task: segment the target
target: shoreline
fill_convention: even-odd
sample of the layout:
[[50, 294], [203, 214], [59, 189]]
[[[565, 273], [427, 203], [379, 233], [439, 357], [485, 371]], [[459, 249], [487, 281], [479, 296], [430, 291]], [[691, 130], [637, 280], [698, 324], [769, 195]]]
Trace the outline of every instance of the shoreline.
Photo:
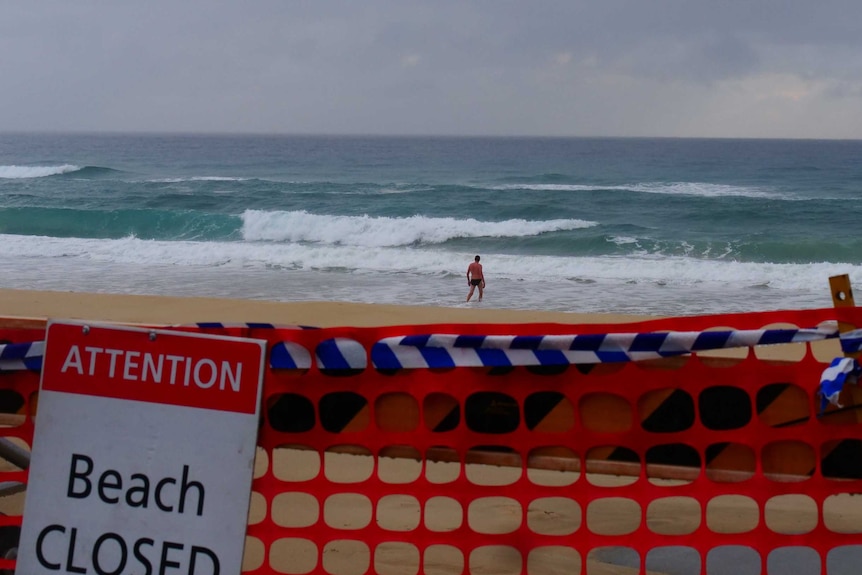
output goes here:
[[588, 323], [622, 323], [654, 319], [658, 316], [624, 314], [583, 313], [486, 308], [477, 302], [465, 307], [440, 307], [325, 301], [286, 302], [205, 297], [119, 294], [0, 289], [0, 317], [84, 320], [131, 323], [172, 324], [207, 322], [235, 323], [240, 322], [258, 322], [279, 325], [299, 325], [319, 327], [369, 327], [413, 324], [474, 323], [508, 324], [547, 323], [581, 324]]

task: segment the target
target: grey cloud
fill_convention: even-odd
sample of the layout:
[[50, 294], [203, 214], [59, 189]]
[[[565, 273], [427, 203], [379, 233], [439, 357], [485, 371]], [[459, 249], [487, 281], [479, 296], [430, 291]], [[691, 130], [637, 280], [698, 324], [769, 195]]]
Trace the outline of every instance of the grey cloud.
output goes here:
[[[861, 37], [854, 28], [862, 9], [857, 2], [832, 0], [816, 3], [799, 1], [715, 2], [704, 0], [603, 0], [432, 2], [382, 0], [325, 2], [268, 0], [244, 3], [223, 0], [175, 2], [117, 3], [47, 0], [34, 3], [0, 2], [0, 130], [199, 131], [603, 135], [750, 135], [752, 125], [764, 136], [845, 137], [854, 121], [839, 126], [828, 106], [840, 100], [842, 113], [859, 115]], [[786, 114], [768, 122], [754, 115], [761, 101], [782, 101]], [[802, 113], [824, 119], [820, 124], [799, 117]]]

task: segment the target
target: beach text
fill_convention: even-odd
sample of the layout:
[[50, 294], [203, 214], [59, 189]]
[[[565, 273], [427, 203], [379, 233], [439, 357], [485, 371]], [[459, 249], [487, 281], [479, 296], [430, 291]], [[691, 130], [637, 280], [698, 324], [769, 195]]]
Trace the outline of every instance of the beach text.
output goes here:
[[[173, 573], [187, 575], [220, 575], [221, 563], [217, 553], [206, 546], [144, 536], [131, 536], [112, 531], [94, 535], [83, 526], [68, 526], [53, 522], [41, 529], [36, 539], [35, 555], [39, 564], [46, 570], [84, 575], [120, 575], [136, 573], [147, 575]], [[192, 479], [189, 465], [183, 465], [177, 476], [151, 477], [143, 473], [132, 473], [126, 476], [116, 469], [97, 469], [93, 458], [85, 454], [73, 453], [70, 460], [66, 494], [69, 499], [93, 499], [107, 505], [116, 505], [134, 509], [154, 509], [166, 513], [204, 515], [205, 491], [203, 482]]]

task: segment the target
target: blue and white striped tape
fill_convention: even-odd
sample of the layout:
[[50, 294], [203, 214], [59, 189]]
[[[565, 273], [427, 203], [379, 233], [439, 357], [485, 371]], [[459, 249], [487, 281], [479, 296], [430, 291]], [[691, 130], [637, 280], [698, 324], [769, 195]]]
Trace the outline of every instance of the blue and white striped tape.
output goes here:
[[551, 365], [607, 363], [637, 361], [682, 355], [700, 351], [814, 341], [835, 337], [839, 334], [834, 326], [808, 329], [737, 330], [718, 331], [529, 336], [484, 336], [445, 334], [420, 335], [385, 338], [373, 345], [371, 356], [374, 366], [379, 369], [474, 367], [546, 366]]
[[299, 344], [292, 342], [279, 342], [274, 344], [270, 352], [270, 366], [275, 369], [293, 369], [304, 370], [311, 368], [311, 355], [305, 347]]
[[844, 407], [840, 402], [840, 396], [844, 386], [848, 381], [856, 385], [859, 376], [862, 372], [862, 369], [856, 359], [849, 357], [841, 357], [839, 358], [834, 358], [828, 367], [822, 372], [820, 382], [816, 392], [820, 398], [820, 413], [824, 411], [828, 404], [832, 404], [839, 408]]
[[[373, 345], [370, 354], [372, 365], [378, 369], [394, 369], [563, 365], [637, 361], [682, 355], [694, 352], [766, 345], [817, 341], [840, 336], [835, 326], [804, 329], [741, 330], [528, 336], [435, 334], [400, 336], [381, 339]], [[314, 351], [314, 360], [320, 369], [333, 370], [366, 369], [368, 362], [366, 351], [360, 342], [347, 338], [336, 338], [322, 341]], [[23, 370], [40, 370], [45, 342], [35, 342], [0, 345], [0, 371]], [[313, 358], [306, 348], [294, 342], [284, 341], [273, 344], [270, 354], [270, 367], [274, 369], [309, 369]], [[842, 349], [846, 353], [862, 350], [862, 329], [840, 334]]]
[[843, 353], [848, 355], [862, 351], [862, 328], [850, 331], [840, 334], [841, 349]]
[[324, 370], [361, 370], [367, 368], [367, 354], [363, 345], [358, 341], [346, 338], [335, 338], [323, 341], [316, 347], [315, 354], [318, 367]]
[[285, 325], [262, 322], [198, 322], [191, 324], [178, 324], [174, 327], [194, 326], [203, 329], [216, 329], [239, 328], [262, 329], [321, 329], [313, 326], [293, 325]]
[[40, 371], [44, 352], [44, 341], [35, 341], [37, 342], [14, 343], [0, 345], [0, 372], [7, 371], [18, 371], [23, 370]]
[[840, 409], [844, 407], [840, 402], [840, 397], [846, 383], [858, 385], [859, 378], [862, 373], [862, 366], [852, 355], [862, 351], [862, 330], [853, 330], [840, 334], [841, 349], [845, 356], [834, 358], [828, 367], [822, 372], [820, 382], [817, 389], [817, 394], [820, 400], [820, 414], [822, 415], [829, 403]]
[[[367, 354], [363, 345], [358, 341], [347, 338], [334, 338], [320, 342], [315, 350], [315, 361], [318, 367], [323, 370], [364, 370], [367, 366]], [[311, 356], [307, 349], [299, 344], [292, 342], [278, 342], [272, 348], [270, 354], [270, 367], [274, 369], [308, 369], [311, 365]]]

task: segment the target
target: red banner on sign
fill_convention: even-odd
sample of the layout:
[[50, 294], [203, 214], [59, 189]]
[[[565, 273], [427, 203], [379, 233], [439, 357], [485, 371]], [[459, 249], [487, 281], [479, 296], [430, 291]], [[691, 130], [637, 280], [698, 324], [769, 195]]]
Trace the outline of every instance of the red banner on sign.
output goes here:
[[238, 339], [148, 329], [51, 322], [48, 326], [41, 387], [46, 390], [251, 414], [255, 413], [258, 402], [258, 384], [262, 369], [263, 353], [261, 342]]

